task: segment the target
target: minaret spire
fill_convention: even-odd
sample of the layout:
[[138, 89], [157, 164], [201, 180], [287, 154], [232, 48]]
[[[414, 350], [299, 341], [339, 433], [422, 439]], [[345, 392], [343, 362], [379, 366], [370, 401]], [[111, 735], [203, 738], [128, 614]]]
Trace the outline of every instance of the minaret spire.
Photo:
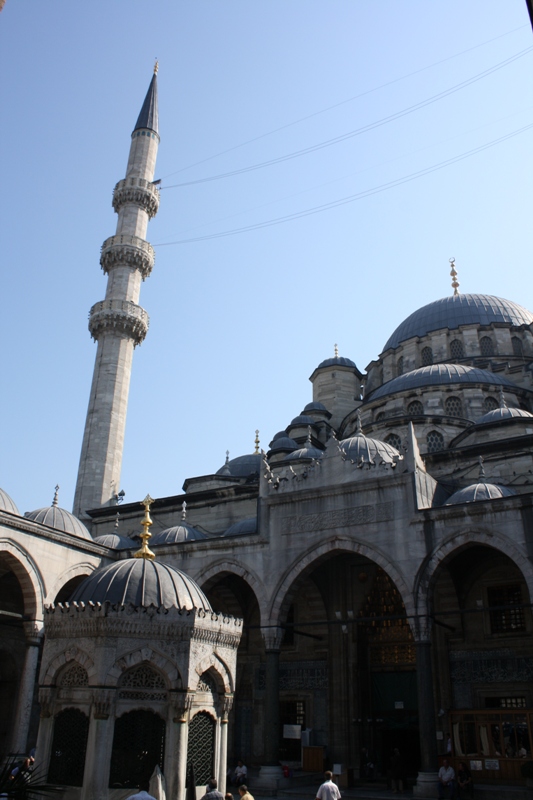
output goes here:
[[118, 216], [116, 234], [102, 244], [100, 263], [108, 279], [105, 299], [92, 306], [89, 317], [89, 330], [98, 345], [81, 454], [73, 511], [79, 517], [85, 517], [88, 509], [111, 503], [119, 491], [125, 427], [133, 351], [145, 339], [149, 321], [147, 312], [138, 304], [141, 282], [150, 275], [154, 262], [154, 250], [145, 238], [149, 219], [156, 215], [159, 205], [159, 191], [153, 180], [159, 141], [157, 75], [155, 70], [133, 132], [125, 178], [116, 184], [113, 195], [113, 207]]

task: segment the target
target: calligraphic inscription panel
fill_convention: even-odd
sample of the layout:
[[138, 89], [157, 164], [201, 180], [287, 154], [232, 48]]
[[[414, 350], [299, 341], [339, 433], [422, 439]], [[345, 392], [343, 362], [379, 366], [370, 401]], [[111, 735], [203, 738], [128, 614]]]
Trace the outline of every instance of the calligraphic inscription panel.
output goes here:
[[282, 532], [286, 534], [311, 532], [322, 530], [371, 524], [390, 520], [394, 518], [394, 506], [393, 501], [383, 503], [364, 505], [335, 510], [289, 517], [284, 518]]

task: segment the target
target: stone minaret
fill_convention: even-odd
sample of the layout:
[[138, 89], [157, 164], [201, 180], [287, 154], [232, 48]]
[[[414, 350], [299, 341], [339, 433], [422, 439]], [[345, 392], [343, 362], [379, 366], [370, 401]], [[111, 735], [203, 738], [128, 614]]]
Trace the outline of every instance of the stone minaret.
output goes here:
[[116, 234], [103, 243], [100, 262], [108, 281], [105, 299], [92, 306], [89, 316], [89, 331], [98, 344], [76, 487], [73, 512], [77, 517], [84, 517], [87, 510], [112, 502], [120, 489], [120, 479], [133, 351], [145, 338], [149, 322], [148, 313], [138, 305], [141, 281], [150, 275], [154, 261], [154, 249], [145, 239], [149, 219], [156, 215], [159, 204], [159, 190], [153, 182], [158, 143], [157, 65], [133, 133], [125, 178], [117, 183], [113, 195], [113, 207], [118, 216]]

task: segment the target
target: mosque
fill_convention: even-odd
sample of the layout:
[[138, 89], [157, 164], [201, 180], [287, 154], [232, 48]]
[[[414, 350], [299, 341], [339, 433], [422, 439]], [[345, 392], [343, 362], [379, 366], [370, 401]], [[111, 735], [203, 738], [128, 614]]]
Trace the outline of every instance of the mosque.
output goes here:
[[320, 362], [311, 376], [310, 402], [271, 439], [267, 453], [259, 450], [207, 466], [208, 474], [187, 478], [180, 495], [121, 504], [117, 519], [125, 422], [134, 349], [148, 333], [148, 314], [139, 304], [141, 285], [154, 266], [154, 251], [146, 239], [148, 222], [158, 211], [159, 191], [153, 175], [159, 140], [156, 70], [132, 134], [126, 175], [114, 188], [113, 205], [118, 217], [116, 233], [103, 243], [100, 262], [108, 278], [106, 297], [91, 308], [88, 329], [98, 345], [73, 513], [59, 507], [56, 494], [51, 506], [21, 515], [5, 484], [0, 494], [0, 753], [27, 753], [33, 746], [50, 782], [68, 786], [68, 798], [122, 798], [159, 766], [166, 779], [168, 797], [184, 800], [186, 781], [200, 787], [213, 774], [224, 792], [227, 766], [240, 759], [259, 770], [253, 790], [274, 793], [284, 784], [283, 766], [317, 772], [333, 764], [343, 786], [362, 775], [361, 749], [368, 748], [378, 774], [385, 774], [391, 749], [398, 747], [418, 797], [434, 797], [439, 754], [467, 763], [477, 784], [525, 785], [524, 764], [531, 761], [533, 714], [533, 314], [513, 301], [482, 294], [461, 294], [453, 261], [451, 294], [412, 312], [387, 339], [381, 352], [364, 371], [339, 353]]

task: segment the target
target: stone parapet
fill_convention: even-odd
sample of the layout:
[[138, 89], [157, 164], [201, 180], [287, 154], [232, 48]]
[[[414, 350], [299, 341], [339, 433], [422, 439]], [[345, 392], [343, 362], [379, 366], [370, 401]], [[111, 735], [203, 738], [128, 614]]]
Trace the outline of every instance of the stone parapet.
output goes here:
[[131, 177], [119, 181], [116, 185], [113, 194], [112, 204], [116, 214], [124, 204], [134, 204], [140, 207], [148, 214], [149, 218], [153, 218], [158, 211], [160, 195], [158, 188], [152, 183], [142, 178], [137, 178]]
[[112, 269], [117, 266], [127, 266], [139, 270], [144, 281], [150, 275], [155, 261], [155, 252], [153, 247], [146, 241], [140, 237], [124, 234], [112, 236], [105, 240], [101, 249], [100, 263], [103, 271], [107, 274]]
[[120, 300], [104, 300], [93, 305], [89, 313], [89, 331], [94, 340], [98, 340], [101, 334], [107, 331], [121, 333], [134, 341], [135, 346], [141, 344], [145, 337], [149, 326], [149, 316], [143, 308], [130, 301]]

